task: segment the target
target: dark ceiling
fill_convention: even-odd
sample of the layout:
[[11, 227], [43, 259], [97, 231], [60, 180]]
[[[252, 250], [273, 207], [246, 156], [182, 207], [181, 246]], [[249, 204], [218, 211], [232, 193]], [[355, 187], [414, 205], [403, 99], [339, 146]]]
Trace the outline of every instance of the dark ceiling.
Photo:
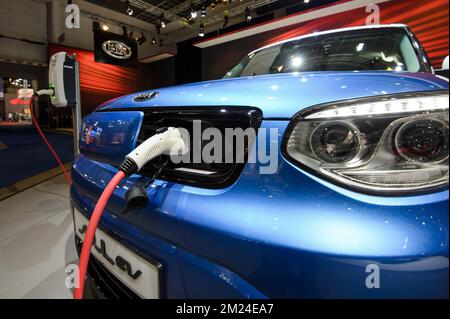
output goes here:
[[[312, 0], [308, 3], [298, 0], [279, 0], [257, 8], [256, 12], [258, 16], [265, 15], [282, 8], [287, 8], [286, 14], [302, 11], [334, 2], [338, 2], [335, 0]], [[157, 10], [155, 11], [166, 12], [170, 11], [174, 15], [166, 15], [165, 19], [168, 23], [176, 17], [181, 19], [186, 17], [186, 22], [189, 22], [190, 8], [190, 1], [184, 0], [141, 0], [157, 8]], [[130, 1], [131, 8], [133, 9], [133, 17], [154, 24], [155, 26], [160, 24], [161, 18], [161, 14], [156, 14], [151, 12], [147, 12], [133, 5], [133, 1]], [[126, 0], [85, 0], [91, 3], [125, 14], [127, 9]], [[202, 5], [209, 7], [213, 2], [215, 6], [226, 6], [230, 3], [234, 3], [242, 0], [229, 0], [225, 1], [221, 0], [206, 0], [202, 1], [196, 1], [197, 5], [195, 10], [199, 11]], [[175, 8], [182, 3], [187, 3], [179, 13]], [[249, 0], [245, 0], [244, 2], [253, 3]]]
[[[111, 9], [112, 10], [126, 14], [126, 10], [127, 8], [125, 0], [85, 0], [94, 4]], [[131, 8], [134, 10], [133, 17], [156, 25], [160, 23], [161, 16], [148, 12], [136, 7], [131, 4]], [[186, 2], [186, 0], [142, 0], [164, 11], [172, 10], [181, 3]], [[190, 9], [180, 12], [175, 13], [181, 17], [189, 17]], [[204, 1], [205, 6], [209, 6], [211, 2], [217, 2], [215, 1], [208, 0]], [[166, 17], [166, 20], [170, 21], [171, 20]]]

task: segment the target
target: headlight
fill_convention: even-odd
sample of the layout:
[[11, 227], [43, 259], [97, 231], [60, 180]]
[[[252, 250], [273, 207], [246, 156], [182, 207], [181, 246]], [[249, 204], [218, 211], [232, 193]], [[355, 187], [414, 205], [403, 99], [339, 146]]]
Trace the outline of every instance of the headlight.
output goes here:
[[449, 99], [448, 90], [436, 92], [394, 95], [345, 101], [313, 107], [301, 112], [294, 118], [285, 135], [283, 150], [286, 157], [303, 167], [309, 169], [345, 186], [366, 192], [394, 194], [423, 190], [431, 190], [448, 184], [449, 176], [448, 156], [449, 152]]

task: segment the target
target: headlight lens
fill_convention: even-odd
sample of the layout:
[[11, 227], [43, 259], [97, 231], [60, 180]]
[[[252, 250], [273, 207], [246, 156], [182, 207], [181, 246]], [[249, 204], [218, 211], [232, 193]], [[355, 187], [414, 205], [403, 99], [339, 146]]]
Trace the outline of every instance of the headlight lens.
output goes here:
[[449, 100], [448, 91], [440, 91], [436, 93], [422, 93], [387, 96], [340, 102], [311, 108], [298, 114], [285, 135], [284, 152], [288, 159], [342, 184], [364, 191], [393, 194], [424, 190], [428, 190], [448, 184]]
[[448, 125], [445, 123], [437, 121], [433, 119], [421, 119], [417, 120], [413, 120], [402, 125], [396, 134], [396, 150], [408, 161], [421, 163], [430, 163], [443, 160], [448, 157]]
[[360, 145], [359, 138], [360, 135], [358, 131], [346, 123], [340, 122], [328, 123], [318, 126], [312, 134], [311, 143], [312, 143], [311, 148], [316, 155], [325, 161], [332, 163], [336, 163], [345, 162], [355, 157], [358, 152], [359, 146]]

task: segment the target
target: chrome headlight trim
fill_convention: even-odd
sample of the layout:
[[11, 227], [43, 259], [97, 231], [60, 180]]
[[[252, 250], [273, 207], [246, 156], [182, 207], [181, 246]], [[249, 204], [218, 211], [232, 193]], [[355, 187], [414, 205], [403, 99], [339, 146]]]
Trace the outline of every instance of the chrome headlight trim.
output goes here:
[[[391, 116], [405, 119], [416, 116], [431, 116], [444, 114], [448, 124], [448, 90], [431, 91], [385, 95], [372, 97], [344, 100], [312, 106], [297, 113], [292, 119], [284, 135], [282, 145], [282, 153], [285, 158], [299, 167], [332, 183], [351, 190], [366, 194], [384, 196], [401, 196], [435, 192], [448, 186], [448, 172], [438, 181], [429, 184], [412, 183], [407, 187], [393, 184], [386, 187], [379, 185], [370, 185], [353, 178], [351, 174], [341, 175], [338, 168], [334, 169], [326, 164], [322, 167], [314, 168], [309, 163], [289, 153], [288, 144], [291, 149], [293, 141], [291, 139], [292, 134], [300, 122], [341, 121], [366, 119], [370, 121], [381, 116]], [[372, 148], [372, 154], [378, 153], [379, 144], [385, 143], [382, 139], [389, 130], [394, 131], [389, 125], [378, 138], [377, 146]], [[380, 110], [383, 103], [394, 107], [384, 112], [373, 112], [373, 110]], [[371, 172], [361, 169], [360, 174], [368, 174]], [[401, 176], [402, 171], [398, 170], [394, 172]], [[370, 162], [374, 157], [367, 158], [366, 163]], [[303, 157], [312, 163], [314, 159]], [[449, 161], [448, 157], [440, 162]], [[404, 104], [405, 100], [413, 103]], [[426, 167], [421, 170], [426, 173]], [[348, 115], [349, 109], [353, 113]], [[370, 113], [362, 111], [372, 110]], [[350, 163], [349, 169], [354, 164]], [[367, 136], [359, 136], [363, 139]], [[405, 168], [404, 173], [408, 173]]]

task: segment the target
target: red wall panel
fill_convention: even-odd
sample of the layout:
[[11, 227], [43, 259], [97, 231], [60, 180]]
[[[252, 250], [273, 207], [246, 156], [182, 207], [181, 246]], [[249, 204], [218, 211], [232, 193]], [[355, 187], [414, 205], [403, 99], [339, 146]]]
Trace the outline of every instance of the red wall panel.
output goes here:
[[[403, 23], [409, 26], [416, 35], [428, 54], [435, 68], [440, 68], [443, 60], [448, 55], [449, 47], [449, 0], [391, 0], [391, 1], [379, 4], [380, 10], [381, 24], [399, 23]], [[357, 9], [320, 18], [300, 24], [290, 26], [277, 30], [277, 36], [269, 38], [263, 45], [314, 32], [338, 28], [364, 25], [369, 14], [365, 12], [365, 8]]]

